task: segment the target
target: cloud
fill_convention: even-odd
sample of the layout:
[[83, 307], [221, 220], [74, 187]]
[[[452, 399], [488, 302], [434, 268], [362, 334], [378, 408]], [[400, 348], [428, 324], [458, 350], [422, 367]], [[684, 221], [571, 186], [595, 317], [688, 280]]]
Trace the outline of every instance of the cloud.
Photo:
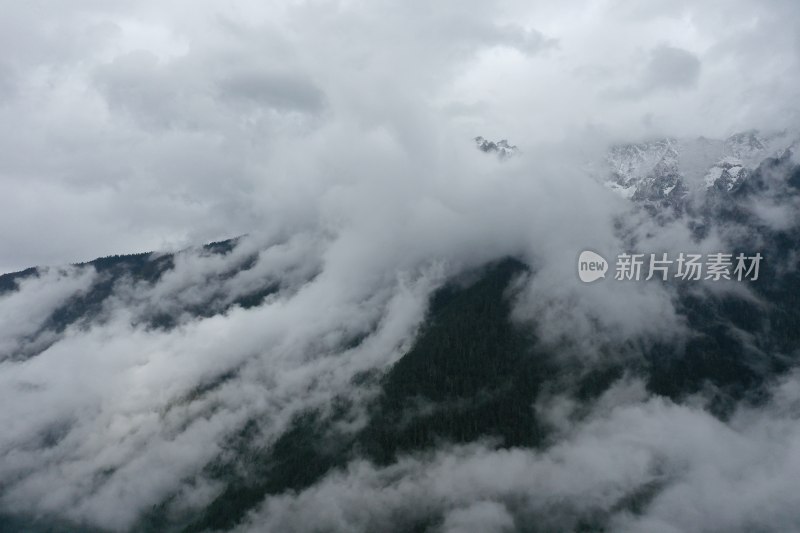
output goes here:
[[[519, 1], [401, 2], [355, 0], [275, 3], [143, 2], [126, 5], [86, 0], [42, 11], [29, 3], [11, 6], [0, 22], [0, 244], [0, 269], [9, 270], [135, 251], [179, 249], [188, 244], [247, 234], [227, 256], [186, 250], [156, 283], [120, 279], [98, 317], [58, 333], [40, 327], [52, 309], [99, 280], [92, 269], [50, 270], [0, 299], [0, 346], [13, 356], [0, 363], [0, 473], [3, 509], [49, 515], [116, 530], [128, 529], [147, 510], [176, 494], [177, 505], [202, 507], [222, 489], [201, 472], [247, 422], [258, 421], [258, 445], [270, 446], [298, 412], [327, 407], [336, 395], [361, 395], [350, 380], [361, 371], [385, 369], [404, 353], [424, 318], [429, 296], [447, 277], [509, 254], [524, 258], [533, 268], [516, 303], [516, 316], [552, 346], [571, 342], [569, 355], [598, 356], [604, 347], [669, 340], [687, 332], [669, 289], [656, 284], [581, 284], [574, 271], [577, 254], [588, 247], [612, 258], [632, 237], [639, 245], [678, 251], [693, 239], [683, 224], [656, 225], [588, 176], [582, 162], [600, 160], [611, 141], [669, 134], [716, 135], [751, 126], [795, 126], [799, 92], [794, 2], [660, 3], [647, 7], [632, 2], [539, 4]], [[343, 530], [383, 530], [399, 521], [429, 516], [451, 530], [504, 531], [535, 516], [544, 526], [569, 524], [572, 516], [596, 512], [631, 531], [649, 524], [689, 528], [704, 504], [730, 517], [729, 527], [749, 526], [757, 505], [773, 506], [776, 525], [791, 525], [794, 516], [785, 496], [798, 488], [776, 465], [789, 464], [797, 442], [786, 403], [770, 406], [763, 421], [744, 409], [728, 424], [695, 407], [640, 395], [576, 424], [562, 420], [565, 441], [545, 451], [497, 450], [485, 444], [443, 450], [381, 469], [359, 459], [304, 492], [268, 498], [252, 527], [298, 532], [329, 523]], [[473, 148], [475, 135], [508, 139], [521, 147], [520, 155], [500, 163]], [[618, 502], [650, 487], [659, 488], [644, 514], [626, 513]], [[236, 299], [274, 284], [275, 290], [259, 305], [245, 310]], [[766, 204], [756, 210], [765, 219], [779, 223], [789, 215]], [[148, 327], [160, 312], [176, 318], [173, 330]], [[636, 98], [608, 98], [619, 87], [638, 90]], [[724, 240], [714, 233], [699, 246], [712, 249]], [[618, 220], [629, 220], [632, 235], [619, 235]], [[740, 504], [727, 509], [723, 495]]]
[[466, 531], [486, 525], [488, 531], [512, 530], [533, 523], [545, 529], [572, 530], [583, 525], [602, 525], [616, 531], [707, 531], [788, 530], [798, 521], [798, 512], [790, 497], [797, 489], [795, 458], [800, 439], [795, 420], [798, 383], [796, 375], [783, 382], [767, 409], [741, 408], [727, 424], [719, 421], [697, 407], [676, 405], [657, 397], [646, 398], [609, 391], [617, 400], [602, 403], [583, 422], [573, 423], [565, 438], [542, 452], [520, 449], [498, 450], [478, 445], [439, 450], [433, 454], [402, 458], [397, 464], [383, 468], [358, 460], [303, 492], [269, 497], [241, 531], [278, 530], [290, 532], [310, 531], [323, 527], [333, 531], [395, 531], [423, 523], [439, 524], [438, 531]]
[[[185, 502], [214, 496], [214, 485], [198, 475], [204, 466], [220, 454], [223, 440], [253, 419], [263, 419], [258, 428], [268, 443], [282, 433], [294, 415], [310, 408], [324, 408], [335, 395], [361, 394], [350, 390], [351, 378], [359, 372], [384, 366], [396, 359], [421, 319], [431, 284], [438, 283], [436, 271], [420, 272], [381, 287], [346, 284], [332, 270], [270, 299], [262, 306], [246, 310], [236, 307], [224, 315], [188, 322], [173, 330], [155, 330], [131, 326], [130, 316], [138, 301], [153, 297], [153, 304], [185, 293], [190, 288], [176, 288], [173, 283], [199, 269], [203, 260], [198, 257], [176, 261], [177, 278], [166, 277], [163, 286], [137, 294], [133, 304], [125, 302], [126, 292], [110, 302], [105, 321], [67, 331], [65, 336], [27, 361], [0, 363], [4, 410], [0, 421], [7, 429], [0, 440], [0, 469], [4, 482], [1, 505], [16, 512], [52, 515], [115, 530], [126, 530], [149, 508], [174, 493], [184, 493]], [[271, 272], [288, 281], [306, 259], [300, 252], [287, 257], [285, 247], [301, 251], [305, 244], [296, 240], [263, 254], [263, 261], [271, 262]], [[220, 272], [238, 261], [235, 255], [219, 266], [220, 258], [205, 257]], [[31, 287], [14, 294], [34, 300]], [[235, 277], [222, 284], [231, 287], [248, 279]], [[365, 337], [357, 347], [348, 347], [354, 337]], [[193, 394], [202, 387], [209, 388], [204, 394]]]
[[0, 361], [23, 357], [27, 354], [39, 351], [53, 341], [53, 333], [48, 326], [48, 320], [54, 311], [69, 303], [70, 299], [83, 294], [88, 290], [95, 277], [93, 271], [78, 271], [73, 268], [53, 268], [43, 270], [30, 277], [16, 282], [17, 290], [3, 295], [0, 299], [0, 321], [3, 325], [0, 341]]
[[653, 50], [644, 75], [643, 86], [645, 90], [673, 89], [690, 88], [696, 85], [700, 74], [701, 64], [698, 58], [692, 53], [682, 49], [668, 46], [660, 46]]
[[234, 73], [220, 83], [220, 91], [224, 97], [234, 100], [242, 100], [282, 110], [290, 110], [320, 113], [324, 106], [324, 96], [320, 89], [311, 82], [293, 75], [287, 75], [275, 73], [244, 72], [239, 74]]
[[[696, 87], [699, 79], [701, 68], [701, 63], [697, 56], [686, 50], [665, 45], [660, 45], [650, 51], [639, 75], [626, 85], [609, 89], [606, 94], [609, 98], [627, 101], [636, 100], [655, 93], [662, 92], [673, 93], [677, 91], [691, 89]], [[651, 127], [653, 118], [651, 114], [647, 114], [644, 118], [645, 123]]]
[[508, 512], [503, 505], [490, 501], [476, 503], [468, 507], [451, 512], [447, 517], [442, 527], [442, 531], [449, 532], [461, 532], [465, 533], [472, 532], [493, 532], [512, 531], [514, 527], [513, 517]]
[[[29, 5], [14, 6], [4, 18], [3, 93], [0, 179], [4, 182], [1, 269], [10, 270], [37, 264], [57, 264], [135, 250], [167, 249], [244, 233], [292, 221], [313, 225], [325, 188], [349, 184], [354, 165], [384, 173], [400, 156], [374, 150], [373, 141], [394, 142], [421, 172], [456, 155], [453, 147], [477, 135], [511, 139], [522, 148], [567, 139], [564, 154], [578, 150], [588, 131], [599, 141], [666, 134], [718, 135], [753, 126], [781, 127], [797, 119], [796, 50], [787, 24], [796, 9], [790, 2], [757, 3], [741, 0], [732, 6], [658, 5], [644, 9], [625, 2], [606, 6], [570, 2], [557, 9], [520, 2], [443, 3], [420, 17], [419, 3], [353, 2], [280, 3], [267, 7], [251, 1], [233, 9], [201, 4], [143, 2], [131, 7], [88, 2], [42, 12]], [[634, 86], [641, 98], [608, 100], [609, 89]]]

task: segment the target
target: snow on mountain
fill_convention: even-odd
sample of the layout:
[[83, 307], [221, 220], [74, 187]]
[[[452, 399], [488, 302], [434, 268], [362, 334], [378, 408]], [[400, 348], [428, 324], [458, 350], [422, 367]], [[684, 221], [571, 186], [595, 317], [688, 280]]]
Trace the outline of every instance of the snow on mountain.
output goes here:
[[618, 145], [611, 148], [606, 158], [606, 165], [600, 177], [608, 187], [625, 197], [637, 201], [666, 204], [677, 208], [683, 200], [692, 194], [711, 189], [731, 191], [745, 181], [752, 171], [767, 158], [778, 157], [787, 150], [795, 151], [800, 143], [800, 134], [796, 132], [762, 133], [756, 130], [733, 134], [725, 140], [704, 138], [682, 139], [668, 138], [639, 143]]
[[518, 153], [518, 147], [514, 145], [510, 145], [506, 139], [503, 139], [497, 142], [490, 141], [481, 136], [478, 136], [474, 138], [477, 148], [482, 151], [488, 153], [495, 153], [500, 159], [504, 159]]
[[631, 198], [647, 190], [657, 193], [669, 194], [675, 187], [680, 178], [677, 165], [678, 157], [674, 139], [664, 139], [646, 143], [621, 145], [613, 147], [607, 157], [607, 161], [611, 168], [612, 177], [607, 184], [627, 198]]
[[710, 168], [704, 177], [704, 184], [707, 189], [715, 186], [715, 184], [721, 185], [725, 190], [730, 191], [747, 177], [748, 171], [744, 166], [741, 160], [734, 157], [725, 157]]

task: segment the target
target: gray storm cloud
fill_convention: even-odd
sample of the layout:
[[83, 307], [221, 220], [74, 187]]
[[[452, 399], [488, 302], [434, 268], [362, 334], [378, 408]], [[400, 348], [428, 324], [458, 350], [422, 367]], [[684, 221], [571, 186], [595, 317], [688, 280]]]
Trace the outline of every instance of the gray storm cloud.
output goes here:
[[668, 46], [661, 46], [653, 50], [651, 57], [647, 65], [643, 81], [645, 90], [690, 88], [696, 85], [700, 74], [701, 64], [697, 57], [688, 51]]
[[[148, 2], [127, 6], [88, 2], [40, 10], [29, 4], [8, 6], [3, 17], [2, 88], [0, 150], [3, 187], [0, 229], [4, 248], [0, 264], [5, 270], [91, 258], [113, 252], [168, 248], [245, 233], [264, 226], [317, 223], [318, 199], [333, 187], [349, 187], [353, 171], [378, 175], [407, 158], [418, 173], [457, 155], [451, 148], [477, 135], [512, 139], [523, 148], [566, 140], [565, 152], [570, 160], [589, 132], [595, 142], [669, 134], [718, 136], [749, 127], [779, 128], [797, 119], [797, 55], [790, 24], [798, 10], [793, 2], [714, 4], [654, 3], [645, 8], [624, 2], [607, 5], [569, 1], [560, 10], [521, 2], [446, 2], [432, 8], [415, 3], [365, 2], [278, 3], [266, 8], [252, 1], [233, 8], [178, 1], [167, 4]], [[634, 101], [608, 97], [609, 92], [628, 86], [644, 93]]]

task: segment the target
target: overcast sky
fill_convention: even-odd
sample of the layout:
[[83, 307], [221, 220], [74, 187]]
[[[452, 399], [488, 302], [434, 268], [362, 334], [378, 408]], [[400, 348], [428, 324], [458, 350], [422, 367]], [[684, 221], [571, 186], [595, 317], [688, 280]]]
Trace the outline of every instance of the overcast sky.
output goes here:
[[[379, 191], [359, 196], [355, 204], [393, 197], [395, 187], [409, 195], [423, 194], [418, 181], [441, 180], [441, 187], [462, 188], [461, 176], [442, 170], [474, 136], [506, 138], [534, 155], [541, 143], [559, 143], [566, 166], [575, 147], [670, 134], [720, 136], [751, 127], [778, 128], [798, 123], [800, 4], [792, 0], [752, 1], [635, 1], [556, 2], [447, 0], [441, 2], [368, 0], [260, 2], [161, 1], [113, 2], [96, 0], [4, 2], [0, 30], [0, 271], [86, 260], [107, 254], [175, 248], [264, 229], [335, 225], [363, 208], [341, 200], [352, 187], [375, 186]], [[563, 172], [555, 161], [546, 172]]]

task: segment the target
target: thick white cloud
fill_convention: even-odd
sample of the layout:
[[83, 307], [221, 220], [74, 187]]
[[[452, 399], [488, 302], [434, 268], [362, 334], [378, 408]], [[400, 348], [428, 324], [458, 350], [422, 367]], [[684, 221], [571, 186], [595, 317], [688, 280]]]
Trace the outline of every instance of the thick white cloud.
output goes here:
[[[92, 270], [50, 271], [0, 299], [0, 348], [6, 352], [43, 351], [31, 359], [0, 362], [0, 472], [3, 509], [62, 516], [113, 529], [126, 529], [147, 509], [175, 491], [201, 508], [221, 487], [196, 476], [229, 435], [256, 418], [267, 446], [299, 411], [325, 406], [335, 394], [363, 394], [349, 386], [353, 374], [384, 368], [403, 353], [423, 318], [428, 296], [448, 275], [512, 253], [529, 261], [535, 273], [520, 293], [517, 311], [522, 322], [535, 318], [544, 342], [572, 341], [583, 356], [613, 341], [668, 339], [685, 328], [665, 287], [654, 284], [581, 285], [573, 270], [578, 252], [589, 247], [611, 257], [623, 247], [612, 225], [617, 216], [635, 217], [628, 204], [587, 176], [581, 164], [601, 157], [609, 142], [661, 135], [722, 135], [742, 128], [795, 126], [800, 93], [796, 2], [566, 2], [535, 5], [524, 1], [396, 2], [365, 0], [219, 3], [182, 0], [128, 4], [83, 0], [66, 4], [17, 3], [4, 7], [0, 34], [0, 271], [87, 259], [114, 253], [159, 249], [249, 233], [227, 257], [187, 251], [158, 283], [121, 282], [94, 323], [40, 336], [37, 329], [54, 307], [90, 286]], [[545, 452], [491, 450], [480, 445], [402, 461], [386, 471], [358, 461], [304, 492], [267, 499], [253, 527], [305, 531], [317, 525], [379, 531], [403, 514], [442, 513], [444, 530], [503, 531], [564, 501], [547, 519], [559, 524], [576, 511], [610, 510], [619, 498], [651, 482], [667, 484], [643, 516], [613, 515], [618, 528], [691, 528], [704, 505], [730, 520], [704, 527], [749, 527], [758, 505], [771, 505], [776, 524], [790, 528], [797, 520], [785, 496], [798, 488], [776, 465], [791, 465], [798, 441], [788, 403], [775, 402], [763, 420], [744, 410], [728, 425], [698, 409], [633, 394], [636, 401], [612, 406], [577, 427], [561, 419], [566, 441]], [[273, 280], [280, 286], [261, 306], [202, 319], [186, 314], [170, 332], [145, 328], [145, 317], [213, 303], [221, 308]], [[678, 252], [691, 238], [683, 224], [665, 225], [654, 235], [652, 222], [631, 218], [639, 244]], [[510, 138], [523, 153], [502, 163], [473, 149], [471, 137]], [[787, 215], [764, 203], [757, 212], [766, 220], [785, 221]], [[220, 385], [195, 399], [192, 392], [225, 376]], [[712, 250], [721, 240], [714, 234], [698, 246]], [[253, 268], [224, 276], [252, 257]], [[298, 524], [298, 509], [315, 509]]]
[[[780, 127], [797, 120], [797, 38], [791, 24], [798, 12], [794, 2], [683, 3], [567, 2], [552, 6], [510, 1], [496, 2], [403, 3], [338, 1], [272, 3], [246, 2], [224, 7], [208, 2], [140, 2], [134, 5], [84, 1], [56, 7], [29, 3], [8, 5], [2, 22], [0, 176], [3, 183], [0, 268], [7, 270], [38, 264], [62, 263], [116, 252], [164, 248], [239, 234], [264, 226], [318, 223], [321, 198], [332, 188], [350, 188], [355, 174], [379, 180], [381, 175], [413, 171], [421, 180], [458, 155], [452, 149], [476, 134], [509, 138], [526, 149], [545, 141], [568, 139], [565, 157], [590, 135], [601, 145], [606, 139], [665, 134], [718, 135], [750, 126]], [[619, 98], [620, 91], [637, 91], [637, 98]], [[455, 174], [449, 185], [454, 191], [462, 185]]]
[[46, 347], [53, 334], [48, 326], [47, 322], [54, 310], [67, 304], [70, 299], [86, 292], [94, 279], [94, 270], [77, 271], [72, 268], [53, 268], [40, 271], [37, 276], [17, 281], [17, 291], [11, 292], [0, 297], [0, 322], [3, 326], [0, 335], [0, 361], [11, 358], [23, 356], [31, 351], [35, 353]]
[[[796, 422], [797, 376], [792, 376], [778, 388], [774, 400], [764, 409], [741, 409], [725, 424], [697, 407], [676, 405], [659, 398], [646, 398], [639, 383], [627, 383], [609, 391], [584, 421], [570, 426], [564, 438], [542, 453], [523, 449], [497, 450], [479, 445], [440, 450], [433, 454], [402, 458], [397, 464], [382, 469], [363, 461], [352, 462], [345, 471], [335, 473], [303, 492], [270, 497], [240, 531], [388, 531], [424, 521], [441, 525], [441, 531], [502, 531], [525, 530], [529, 523], [546, 530], [572, 531], [583, 521], [594, 523], [605, 522], [612, 531], [790, 531], [796, 529], [800, 516], [792, 495], [798, 491], [797, 462], [800, 431]], [[641, 502], [636, 513], [634, 501], [638, 494]]]
[[[207, 296], [221, 290], [233, 292], [250, 287], [247, 275], [220, 280], [213, 273], [224, 273], [241, 259], [235, 252], [225, 257], [223, 265], [219, 256], [181, 257], [161, 284], [118, 293], [106, 306], [104, 321], [87, 328], [73, 327], [35, 357], [0, 362], [0, 422], [5, 428], [0, 437], [0, 475], [4, 480], [0, 506], [13, 512], [51, 515], [115, 530], [128, 529], [143, 512], [173, 493], [183, 493], [181, 502], [212, 497], [219, 488], [197, 476], [205, 465], [220, 454], [223, 442], [249, 421], [258, 420], [262, 443], [269, 444], [283, 432], [294, 415], [308, 409], [326, 409], [334, 395], [357, 396], [366, 392], [349, 387], [354, 374], [386, 366], [401, 356], [422, 317], [430, 290], [439, 283], [444, 272], [434, 265], [370, 282], [352, 283], [347, 270], [328, 269], [318, 275], [307, 270], [308, 254], [319, 250], [300, 237], [266, 249], [252, 270], [259, 273], [267, 263], [270, 274], [289, 284], [259, 307], [248, 310], [237, 308], [207, 319], [187, 321], [169, 332], [132, 326], [130, 319], [167, 301], [193, 304], [205, 287]], [[52, 298], [83, 283], [89, 272], [51, 280], [44, 278], [29, 281], [13, 296], [35, 300], [41, 286], [49, 284]], [[219, 381], [217, 386], [198, 396], [197, 390]], [[347, 347], [355, 337], [365, 337], [357, 347]], [[247, 253], [252, 242], [239, 244]], [[175, 286], [184, 278], [193, 284]]]

